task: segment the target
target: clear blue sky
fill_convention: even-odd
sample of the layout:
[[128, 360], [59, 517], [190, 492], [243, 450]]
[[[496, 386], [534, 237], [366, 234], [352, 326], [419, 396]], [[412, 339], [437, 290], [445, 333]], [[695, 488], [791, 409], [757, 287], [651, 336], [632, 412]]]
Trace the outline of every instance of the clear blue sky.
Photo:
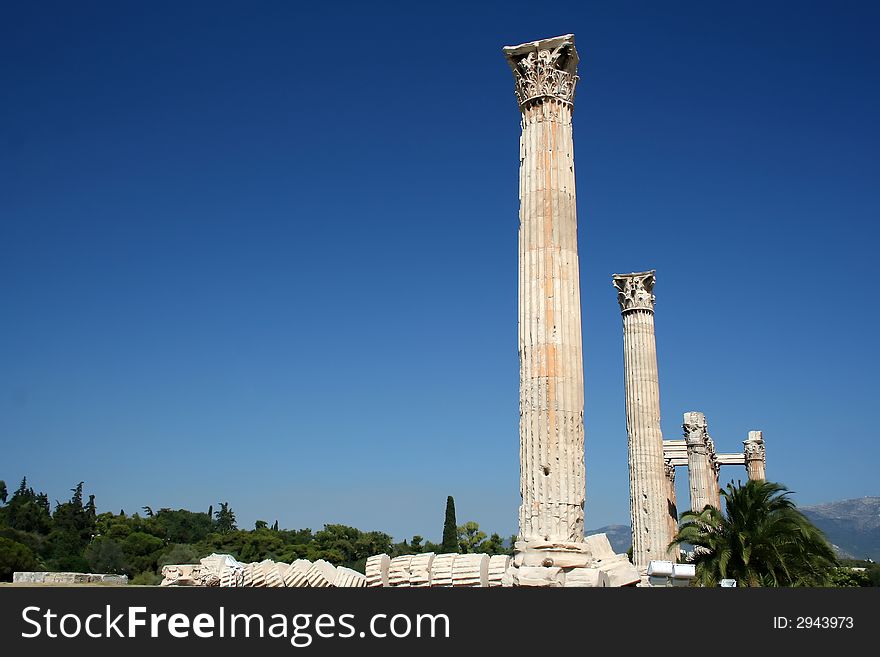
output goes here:
[[[59, 500], [81, 479], [102, 510], [170, 507], [200, 509], [228, 500], [245, 528], [259, 518], [288, 527], [318, 527], [329, 521], [439, 540], [446, 495], [455, 496], [459, 521], [476, 520], [489, 532], [514, 533], [518, 502], [517, 191], [519, 115], [501, 46], [573, 31], [581, 58], [575, 124], [586, 390], [587, 527], [629, 521], [621, 325], [611, 273], [657, 268], [657, 328], [664, 435], [679, 438], [682, 412], [703, 410], [720, 451], [736, 451], [750, 428], [766, 432], [769, 478], [788, 484], [802, 504], [878, 494], [878, 308], [876, 299], [880, 203], [880, 12], [876, 3], [564, 2], [499, 3], [6, 3], [0, 14], [0, 475], [12, 488], [24, 476]], [[726, 468], [725, 479], [746, 477], [741, 468]]]

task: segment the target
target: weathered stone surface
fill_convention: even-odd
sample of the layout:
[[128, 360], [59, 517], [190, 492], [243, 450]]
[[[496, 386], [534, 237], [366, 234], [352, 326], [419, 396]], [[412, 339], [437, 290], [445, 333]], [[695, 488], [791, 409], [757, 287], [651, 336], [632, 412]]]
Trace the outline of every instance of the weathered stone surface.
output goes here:
[[452, 573], [452, 585], [455, 587], [488, 587], [488, 577], [489, 555], [485, 554], [463, 554], [457, 556], [454, 561]]
[[524, 566], [511, 570], [513, 586], [534, 587], [563, 587], [565, 580], [565, 574], [560, 567], [536, 567]]
[[401, 555], [391, 560], [389, 567], [389, 586], [396, 587], [409, 587], [411, 574], [410, 565], [413, 559], [413, 555]]
[[212, 553], [212, 554], [200, 560], [200, 586], [220, 586], [222, 575], [225, 569], [230, 566], [241, 565], [231, 555]]
[[598, 568], [575, 568], [568, 570], [565, 574], [564, 587], [605, 587], [609, 586], [608, 576], [605, 572]]
[[335, 580], [335, 567], [328, 562], [322, 559], [318, 559], [313, 563], [306, 576], [311, 587], [316, 588], [321, 588], [332, 587]]
[[448, 554], [442, 554], [436, 555], [432, 562], [431, 573], [432, 587], [451, 587], [453, 584], [453, 567], [458, 555], [452, 553]]
[[307, 575], [312, 563], [305, 560], [297, 560], [285, 569], [283, 576], [283, 580], [286, 587], [293, 588], [309, 587], [310, 585]]
[[712, 464], [714, 457], [714, 444], [709, 438], [706, 418], [703, 413], [693, 411], [684, 413], [682, 426], [687, 446], [689, 483], [691, 510], [700, 511], [706, 506], [714, 504], [715, 500], [714, 490], [716, 478]]
[[506, 573], [510, 565], [511, 559], [509, 555], [494, 555], [489, 558], [488, 575], [488, 583], [489, 587], [499, 587], [503, 586]]
[[252, 564], [252, 579], [251, 586], [259, 588], [266, 587], [267, 585], [267, 577], [270, 568], [274, 571], [274, 563], [270, 560], [266, 560]]
[[617, 555], [612, 559], [597, 561], [597, 567], [604, 573], [607, 578], [608, 586], [613, 587], [629, 586], [638, 584], [641, 578], [639, 570], [627, 559], [626, 555]]
[[572, 34], [503, 48], [513, 73], [522, 117], [520, 147], [519, 301], [520, 427], [521, 504], [519, 518], [520, 536], [524, 541], [540, 540], [578, 543], [582, 540], [585, 485], [583, 409], [583, 371], [572, 117], [578, 58]]
[[435, 553], [423, 553], [414, 556], [410, 564], [410, 587], [430, 587], [432, 578], [431, 569], [433, 561], [435, 557]]
[[283, 577], [279, 570], [278, 564], [273, 561], [269, 560], [261, 563], [261, 568], [263, 573], [264, 585], [269, 588], [279, 588], [284, 587]]
[[766, 476], [765, 472], [766, 458], [765, 444], [762, 431], [749, 431], [747, 440], [743, 442], [744, 448], [743, 452], [749, 480], [764, 481]]
[[352, 569], [345, 567], [336, 567], [336, 574], [334, 582], [334, 586], [340, 588], [359, 588], [366, 587], [366, 577], [362, 574]]
[[587, 567], [593, 562], [590, 550], [584, 543], [572, 543], [537, 541], [516, 541], [515, 546], [514, 566], [518, 567], [523, 566], [557, 566], [562, 568]]
[[588, 549], [595, 560], [607, 559], [612, 558], [617, 556], [612, 547], [605, 533], [599, 533], [584, 537], [584, 545]]
[[367, 559], [365, 569], [366, 573], [367, 587], [381, 587], [388, 586], [389, 580], [390, 557], [386, 554], [372, 555]]
[[93, 573], [26, 571], [15, 571], [13, 575], [13, 583], [30, 584], [102, 584], [127, 585], [129, 581], [127, 575]]
[[667, 546], [671, 540], [668, 504], [668, 491], [660, 417], [659, 379], [654, 328], [654, 298], [655, 271], [613, 275], [613, 284], [616, 290], [622, 315], [624, 339], [624, 369], [630, 486], [630, 506], [634, 564], [644, 570], [651, 560], [665, 558], [670, 554]]
[[159, 586], [200, 586], [200, 575], [199, 571], [201, 567], [199, 564], [170, 564], [162, 567], [161, 573], [163, 578]]
[[255, 568], [257, 564], [253, 563], [244, 564], [240, 586], [244, 587], [249, 587], [253, 586], [254, 577], [255, 573]]

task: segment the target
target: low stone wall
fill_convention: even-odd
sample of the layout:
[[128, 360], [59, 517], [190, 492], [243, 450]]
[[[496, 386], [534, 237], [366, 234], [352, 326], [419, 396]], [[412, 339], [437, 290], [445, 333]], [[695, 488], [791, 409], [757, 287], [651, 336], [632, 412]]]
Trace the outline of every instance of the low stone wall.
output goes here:
[[66, 572], [13, 572], [13, 583], [32, 584], [94, 584], [98, 583], [105, 584], [128, 585], [128, 577], [124, 575]]

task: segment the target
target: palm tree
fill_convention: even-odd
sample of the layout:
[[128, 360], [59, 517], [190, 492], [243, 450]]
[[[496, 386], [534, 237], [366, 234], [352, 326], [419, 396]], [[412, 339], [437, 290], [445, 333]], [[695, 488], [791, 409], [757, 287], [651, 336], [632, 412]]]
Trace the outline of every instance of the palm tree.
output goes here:
[[682, 525], [670, 546], [694, 545], [693, 562], [696, 566], [697, 583], [707, 586], [718, 586], [721, 579], [736, 579], [738, 586], [815, 586], [825, 584], [837, 562], [832, 548], [822, 532], [797, 509], [786, 487], [778, 483], [750, 480], [744, 485], [731, 483], [721, 492], [726, 502], [726, 513], [708, 505], [701, 511], [688, 511], [681, 515]]

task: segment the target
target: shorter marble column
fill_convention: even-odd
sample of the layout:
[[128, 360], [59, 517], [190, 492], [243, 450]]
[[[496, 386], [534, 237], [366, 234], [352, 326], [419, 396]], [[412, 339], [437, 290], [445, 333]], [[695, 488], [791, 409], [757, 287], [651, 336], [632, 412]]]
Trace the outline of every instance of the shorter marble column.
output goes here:
[[761, 481], [765, 480], [765, 466], [766, 462], [765, 447], [762, 431], [750, 431], [747, 440], [743, 441], [745, 462], [749, 480]]
[[691, 510], [695, 512], [702, 511], [705, 506], [714, 504], [715, 500], [712, 491], [715, 481], [715, 477], [709, 457], [709, 440], [705, 415], [699, 412], [684, 412], [683, 430], [687, 446], [689, 483]]

